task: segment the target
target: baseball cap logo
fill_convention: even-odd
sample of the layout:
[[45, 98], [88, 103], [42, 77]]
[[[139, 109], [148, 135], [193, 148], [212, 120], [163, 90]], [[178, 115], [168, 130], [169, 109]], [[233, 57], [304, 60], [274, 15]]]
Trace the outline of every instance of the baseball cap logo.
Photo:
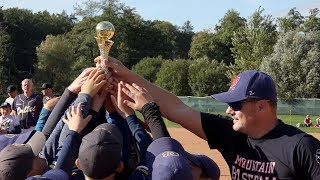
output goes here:
[[238, 81], [239, 83], [240, 77], [239, 76], [235, 76], [231, 82], [231, 84], [229, 89], [230, 89], [234, 90], [236, 85], [237, 85]]
[[12, 138], [18, 136], [17, 134], [4, 134], [4, 136], [8, 138]]
[[176, 152], [172, 151], [166, 151], [162, 153], [161, 152], [162, 157], [167, 157], [174, 156], [178, 156], [180, 155]]

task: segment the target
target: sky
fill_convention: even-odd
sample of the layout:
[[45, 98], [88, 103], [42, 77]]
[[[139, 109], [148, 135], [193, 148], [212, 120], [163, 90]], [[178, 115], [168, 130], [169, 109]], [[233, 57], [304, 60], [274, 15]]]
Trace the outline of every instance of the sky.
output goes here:
[[[136, 13], [140, 15], [145, 20], [157, 20], [168, 21], [174, 25], [181, 26], [188, 20], [191, 22], [195, 32], [213, 29], [223, 17], [228, 10], [233, 9], [239, 12], [241, 17], [246, 18], [250, 17], [254, 11], [258, 9], [260, 6], [265, 10], [263, 14], [268, 14], [275, 18], [285, 16], [291, 8], [296, 7], [299, 12], [304, 16], [308, 15], [310, 9], [315, 8], [320, 8], [320, 0], [223, 0], [225, 1], [219, 0], [118, 0], [128, 6], [136, 9]], [[74, 6], [76, 3], [81, 4], [84, 0], [0, 0], [0, 5], [5, 9], [15, 7], [29, 9], [35, 12], [46, 10], [51, 13], [61, 13], [64, 9], [69, 14], [74, 13]]]

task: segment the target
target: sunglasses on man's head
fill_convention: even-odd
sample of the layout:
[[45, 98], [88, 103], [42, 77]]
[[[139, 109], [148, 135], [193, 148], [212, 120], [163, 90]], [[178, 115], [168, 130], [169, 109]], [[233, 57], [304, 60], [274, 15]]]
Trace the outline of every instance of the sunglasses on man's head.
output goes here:
[[243, 104], [249, 102], [253, 102], [261, 100], [262, 99], [248, 99], [240, 101], [229, 103], [228, 102], [228, 106], [231, 107], [234, 111], [238, 111], [242, 109]]

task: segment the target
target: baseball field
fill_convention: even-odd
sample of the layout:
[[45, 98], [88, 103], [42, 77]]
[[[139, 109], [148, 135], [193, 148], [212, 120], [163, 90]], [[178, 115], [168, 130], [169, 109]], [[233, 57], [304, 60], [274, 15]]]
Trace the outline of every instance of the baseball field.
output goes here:
[[[220, 180], [229, 180], [231, 179], [228, 167], [226, 163], [219, 152], [216, 150], [210, 150], [206, 141], [203, 140], [190, 132], [183, 128], [179, 128], [169, 127], [168, 129], [169, 131], [171, 136], [176, 139], [182, 144], [186, 151], [190, 152], [191, 153], [195, 153], [204, 154], [211, 158], [217, 163], [220, 168], [221, 174]], [[320, 140], [320, 132], [318, 133], [309, 133], [318, 139]]]

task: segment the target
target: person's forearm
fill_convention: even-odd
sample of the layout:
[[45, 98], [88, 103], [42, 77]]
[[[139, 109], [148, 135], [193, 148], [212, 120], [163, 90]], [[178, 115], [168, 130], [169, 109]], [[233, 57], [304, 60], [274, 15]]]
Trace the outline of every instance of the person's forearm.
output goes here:
[[17, 113], [14, 109], [12, 112], [13, 116], [15, 116], [16, 118], [17, 114]]
[[122, 158], [122, 161], [126, 161], [129, 160], [131, 151], [131, 144], [129, 130], [128, 124], [126, 122], [117, 112], [115, 112], [113, 113], [108, 114], [108, 118], [107, 119], [108, 123], [115, 125], [121, 132], [123, 137]]
[[134, 138], [139, 149], [140, 155], [141, 156], [143, 156], [145, 153], [148, 147], [152, 142], [152, 140], [150, 136], [139, 122], [140, 121], [135, 114], [127, 117], [126, 116], [126, 120], [127, 122], [132, 135]]
[[71, 175], [71, 171], [76, 159], [77, 159], [78, 155], [79, 148], [81, 143], [81, 135], [78, 133], [74, 131], [69, 130], [63, 147], [59, 155], [55, 168], [61, 169], [68, 173], [70, 175]]
[[77, 94], [76, 94], [72, 92], [67, 89], [66, 88], [60, 99], [52, 111], [52, 112], [48, 118], [47, 121], [42, 130], [43, 133], [47, 139], [52, 132], [62, 116], [65, 112], [65, 111], [69, 106], [73, 100], [77, 97]]
[[45, 124], [47, 120], [51, 113], [51, 111], [43, 107], [40, 113], [40, 115], [35, 128], [36, 131], [40, 131], [41, 132], [44, 127]]
[[183, 109], [188, 108], [190, 108], [182, 102], [177, 96], [170, 92], [155, 85], [144, 79], [137, 74], [131, 71], [127, 74], [128, 78], [124, 79], [129, 83], [134, 83], [141, 87], [142, 87], [148, 90], [148, 93], [150, 93], [154, 100], [158, 105], [162, 114], [162, 116], [175, 122], [180, 123], [181, 120], [179, 116], [180, 115], [179, 111], [183, 111]]
[[159, 110], [159, 106], [157, 106], [157, 104], [153, 102], [152, 102], [144, 105], [142, 109], [142, 113], [144, 117], [146, 122], [147, 122], [152, 134], [154, 140], [155, 140], [162, 137], [170, 137], [170, 135], [163, 120], [163, 119]]
[[163, 89], [155, 85], [144, 79], [135, 73], [129, 70], [123, 70], [126, 71], [122, 73], [122, 78], [130, 84], [134, 83], [141, 87], [145, 88], [151, 95], [160, 108], [162, 116], [166, 118], [171, 121], [175, 122], [202, 138], [205, 139], [206, 137], [202, 128], [200, 112], [190, 107], [185, 104], [175, 95], [166, 90]]

